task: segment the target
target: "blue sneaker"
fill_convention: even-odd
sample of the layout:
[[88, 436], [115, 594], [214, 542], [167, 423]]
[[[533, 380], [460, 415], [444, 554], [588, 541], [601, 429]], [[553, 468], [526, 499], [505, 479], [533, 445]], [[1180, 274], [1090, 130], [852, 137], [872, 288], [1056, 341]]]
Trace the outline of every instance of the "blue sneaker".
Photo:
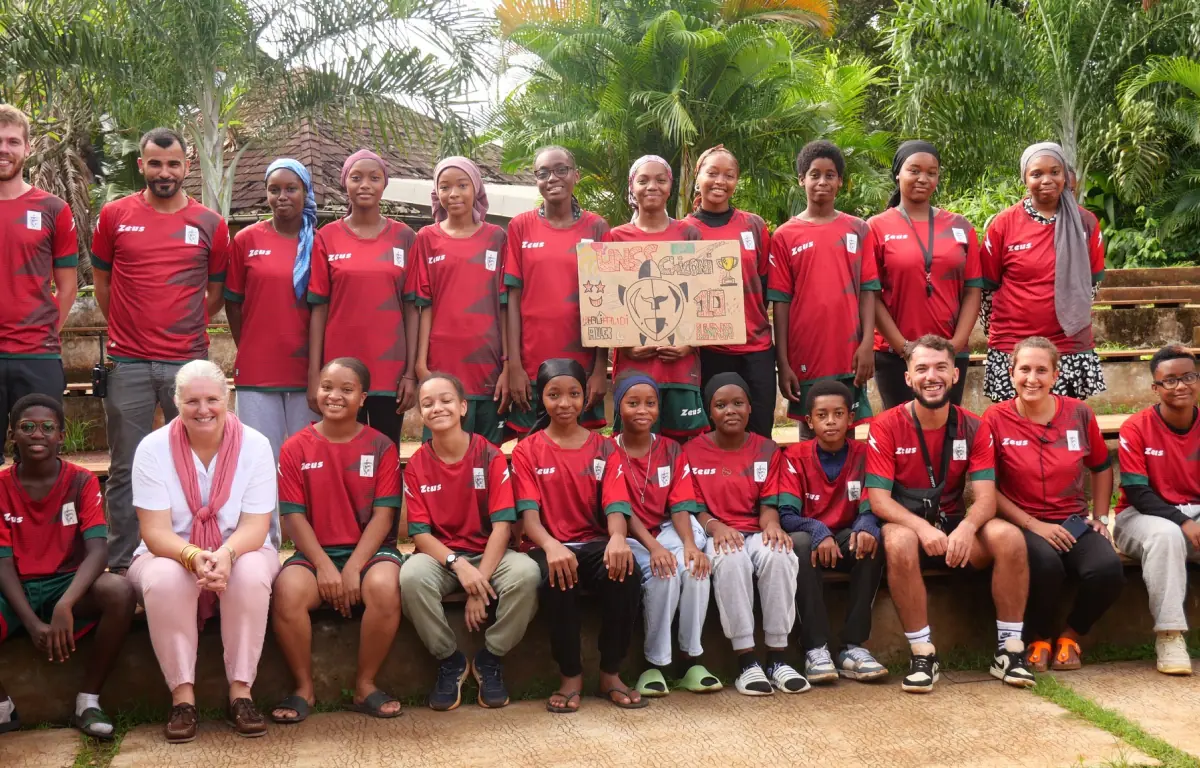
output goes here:
[[503, 670], [500, 658], [482, 648], [475, 656], [472, 665], [472, 672], [478, 686], [478, 693], [477, 702], [479, 706], [492, 709], [504, 707], [509, 703], [509, 695], [503, 679]]
[[435, 711], [449, 711], [458, 707], [461, 703], [461, 691], [468, 672], [468, 665], [465, 656], [457, 650], [452, 656], [442, 661], [439, 665], [436, 683], [428, 698], [428, 706]]

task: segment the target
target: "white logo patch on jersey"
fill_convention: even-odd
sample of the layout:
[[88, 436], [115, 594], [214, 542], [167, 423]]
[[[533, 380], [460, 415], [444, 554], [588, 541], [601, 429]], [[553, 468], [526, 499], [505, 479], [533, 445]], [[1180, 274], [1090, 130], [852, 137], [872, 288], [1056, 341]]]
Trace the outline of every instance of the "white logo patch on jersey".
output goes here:
[[76, 508], [73, 502], [66, 502], [61, 509], [61, 520], [63, 526], [67, 526], [78, 525], [78, 520]]
[[848, 253], [854, 254], [857, 253], [858, 247], [858, 237], [856, 233], [848, 233], [846, 236], [846, 246]]
[[743, 231], [741, 234], [741, 239], [743, 247], [748, 250], [755, 250], [755, 239], [753, 233], [750, 231]]
[[42, 228], [42, 216], [41, 212], [35, 211], [26, 211], [26, 225], [28, 230], [40, 231]]
[[671, 482], [671, 467], [663, 466], [657, 469], [658, 484], [660, 488], [665, 488], [669, 486]]
[[486, 478], [485, 469], [481, 467], [475, 467], [473, 470], [473, 476], [474, 488], [478, 490], [486, 488]]
[[847, 498], [851, 501], [856, 501], [861, 499], [861, 481], [847, 481]]
[[392, 249], [393, 255], [393, 263], [395, 267], [404, 268], [405, 266], [405, 250], [402, 248], [395, 247]]
[[186, 224], [185, 229], [185, 243], [189, 245], [199, 245], [200, 241], [200, 234], [198, 228]]
[[762, 461], [755, 461], [753, 467], [754, 481], [758, 483], [765, 482], [768, 472], [768, 462]]
[[1080, 440], [1079, 434], [1077, 430], [1067, 430], [1066, 434], [1068, 450], [1070, 451], [1077, 452], [1082, 450]]
[[606, 465], [606, 461], [602, 459], [593, 459], [593, 471], [596, 481], [602, 481]]
[[487, 250], [485, 253], [485, 268], [489, 271], [496, 271], [498, 264], [498, 252], [494, 250]]
[[967, 440], [957, 439], [953, 441], [952, 458], [957, 461], [965, 461], [968, 457]]
[[954, 226], [952, 229], [953, 236], [956, 242], [960, 244], [967, 244], [967, 236], [965, 230]]
[[369, 478], [374, 477], [375, 459], [374, 455], [360, 455], [360, 477], [365, 477]]

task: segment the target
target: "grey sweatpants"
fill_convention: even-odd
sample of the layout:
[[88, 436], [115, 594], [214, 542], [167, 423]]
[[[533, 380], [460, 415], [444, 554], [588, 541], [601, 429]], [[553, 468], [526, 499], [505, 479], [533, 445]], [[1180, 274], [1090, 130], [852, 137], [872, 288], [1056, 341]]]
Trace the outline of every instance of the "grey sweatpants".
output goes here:
[[786, 648], [795, 617], [795, 598], [799, 565], [796, 554], [791, 551], [773, 551], [763, 543], [761, 533], [746, 534], [743, 548], [728, 554], [718, 553], [711, 538], [704, 549], [713, 562], [711, 581], [724, 632], [736, 652], [754, 647], [754, 583], [757, 578], [763, 620], [764, 642], [770, 648]]
[[[244, 424], [264, 434], [269, 440], [277, 466], [282, 445], [287, 438], [321, 418], [308, 408], [306, 391], [265, 391], [238, 389], [236, 397], [236, 414]], [[272, 516], [269, 533], [271, 543], [277, 550], [281, 543], [279, 510], [278, 506]]]
[[[1154, 631], [1184, 631], [1188, 629], [1184, 605], [1188, 581], [1186, 567], [1187, 561], [1200, 562], [1200, 552], [1191, 547], [1180, 526], [1166, 518], [1142, 514], [1130, 506], [1117, 516], [1113, 531], [1115, 543], [1121, 552], [1141, 562], [1143, 580], [1149, 595], [1150, 609], [1155, 621]], [[1200, 514], [1200, 505], [1184, 505], [1179, 508], [1194, 519]]]
[[161, 407], [166, 421], [176, 418], [178, 412], [173, 400], [175, 376], [184, 363], [134, 361], [116, 363], [108, 374], [107, 393], [104, 406], [110, 455], [109, 477], [104, 488], [109, 516], [109, 568], [128, 568], [141, 537], [136, 513], [133, 507], [131, 482], [133, 457], [139, 443], [153, 428], [156, 405]]

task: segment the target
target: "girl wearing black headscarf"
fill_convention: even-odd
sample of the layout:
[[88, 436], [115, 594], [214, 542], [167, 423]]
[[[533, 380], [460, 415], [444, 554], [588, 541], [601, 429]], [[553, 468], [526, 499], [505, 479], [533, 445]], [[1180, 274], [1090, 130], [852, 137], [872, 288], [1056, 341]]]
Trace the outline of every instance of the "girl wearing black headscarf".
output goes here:
[[600, 637], [600, 695], [620, 708], [641, 708], [649, 702], [622, 682], [618, 672], [628, 649], [641, 595], [641, 578], [626, 539], [631, 506], [616, 443], [579, 425], [578, 418], [583, 408], [588, 376], [578, 361], [564, 358], [545, 360], [538, 370], [534, 395], [535, 423], [531, 435], [517, 445], [512, 457], [517, 509], [523, 514], [524, 532], [535, 548], [530, 553], [543, 573], [542, 604], [554, 618], [551, 627], [551, 651], [560, 668], [561, 684], [546, 704], [549, 712], [568, 713], [578, 710], [582, 683], [580, 651], [581, 618], [577, 586], [601, 595], [603, 616]]
[[951, 402], [960, 405], [966, 380], [969, 337], [979, 311], [982, 276], [977, 230], [962, 216], [932, 206], [930, 200], [937, 187], [941, 162], [936, 147], [925, 141], [906, 141], [898, 148], [892, 163], [892, 177], [897, 181], [886, 211], [868, 220], [872, 250], [877, 263], [882, 289], [876, 308], [875, 350], [876, 354], [875, 381], [886, 409], [912, 400], [912, 393], [904, 378], [906, 350], [911, 341], [930, 333], [952, 340], [957, 352], [958, 382], [951, 390]]

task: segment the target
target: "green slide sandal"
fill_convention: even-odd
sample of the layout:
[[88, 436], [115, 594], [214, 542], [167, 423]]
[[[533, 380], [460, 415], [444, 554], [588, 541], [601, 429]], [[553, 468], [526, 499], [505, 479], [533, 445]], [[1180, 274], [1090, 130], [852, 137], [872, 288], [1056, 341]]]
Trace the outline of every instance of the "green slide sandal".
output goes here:
[[679, 688], [695, 693], [704, 693], [720, 691], [723, 687], [722, 682], [702, 665], [697, 664], [690, 667], [680, 682]]
[[659, 669], [653, 667], [644, 671], [640, 676], [635, 686], [637, 691], [644, 697], [654, 698], [667, 696], [669, 692], [667, 683], [662, 673]]

